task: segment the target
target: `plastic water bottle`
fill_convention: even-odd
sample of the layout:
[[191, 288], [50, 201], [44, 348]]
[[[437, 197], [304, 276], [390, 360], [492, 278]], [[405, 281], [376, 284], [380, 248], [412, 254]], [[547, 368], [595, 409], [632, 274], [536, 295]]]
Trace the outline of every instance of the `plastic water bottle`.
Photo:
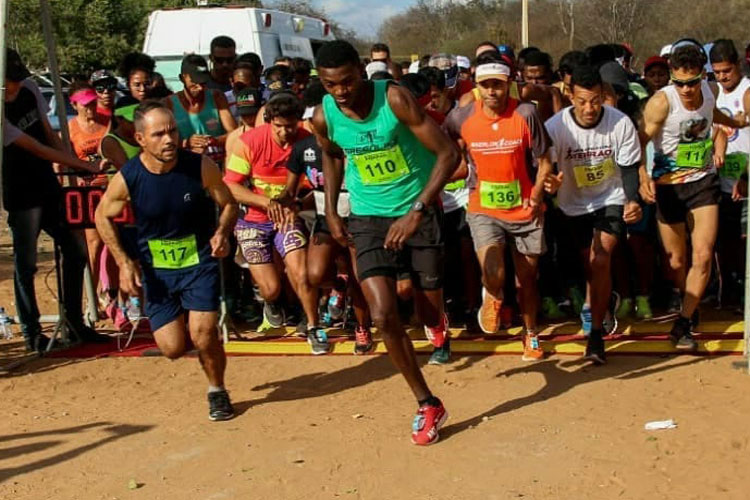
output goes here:
[[11, 320], [5, 311], [3, 307], [0, 307], [0, 338], [7, 339], [13, 339], [13, 334], [11, 324]]
[[141, 316], [141, 310], [140, 299], [137, 297], [131, 297], [128, 301], [125, 313], [127, 318], [132, 322], [138, 320]]

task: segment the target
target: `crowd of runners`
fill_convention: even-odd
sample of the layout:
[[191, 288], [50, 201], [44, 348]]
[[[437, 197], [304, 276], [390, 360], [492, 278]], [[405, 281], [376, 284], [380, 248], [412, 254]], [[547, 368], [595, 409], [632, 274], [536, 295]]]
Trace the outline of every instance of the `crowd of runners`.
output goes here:
[[[606, 363], [604, 340], [624, 318], [651, 319], [655, 309], [677, 314], [669, 335], [677, 349], [696, 350], [695, 329], [702, 300], [736, 312], [742, 307], [750, 97], [746, 62], [729, 39], [703, 45], [692, 39], [679, 40], [646, 59], [641, 75], [630, 65], [635, 57], [629, 45], [603, 44], [564, 54], [555, 67], [551, 55], [531, 46], [516, 53], [511, 47], [482, 41], [470, 57], [440, 53], [400, 64], [392, 59], [387, 45], [377, 43], [364, 58], [346, 41], [327, 42], [318, 49], [315, 61], [280, 57], [267, 69], [255, 53], [237, 54], [233, 39], [221, 35], [212, 41], [210, 56], [186, 55], [180, 68], [181, 89], [168, 89], [149, 56], [135, 52], [124, 57], [118, 72], [127, 89], [119, 92], [116, 74], [102, 69], [70, 86], [69, 97], [76, 114], [69, 124], [72, 155], [67, 153], [45, 119], [47, 109], [18, 53], [7, 52], [3, 193], [14, 243], [16, 306], [28, 350], [40, 349], [43, 340], [35, 298], [36, 240], [41, 229], [55, 238], [63, 256], [64, 303], [74, 334], [84, 341], [108, 341], [81, 321], [81, 277], [87, 254], [105, 313], [121, 331], [129, 329], [132, 300], [142, 302], [157, 343], [166, 357], [179, 358], [193, 343], [209, 381], [210, 419], [226, 420], [234, 414], [223, 380], [226, 360], [216, 328], [222, 293], [233, 321], [255, 323], [260, 332], [293, 325], [316, 355], [330, 352], [326, 329], [334, 325], [353, 330], [356, 355], [371, 352], [375, 327], [419, 403], [411, 438], [417, 445], [435, 442], [448, 413], [424, 381], [407, 330], [409, 324], [421, 326], [434, 347], [430, 364], [450, 362], [449, 323], [492, 334], [521, 323], [524, 362], [544, 359], [538, 324], [576, 318], [587, 340], [585, 357], [595, 364]], [[77, 183], [107, 187], [96, 213], [96, 226], [77, 239], [64, 225], [60, 207], [60, 186], [52, 165], [84, 171]]]

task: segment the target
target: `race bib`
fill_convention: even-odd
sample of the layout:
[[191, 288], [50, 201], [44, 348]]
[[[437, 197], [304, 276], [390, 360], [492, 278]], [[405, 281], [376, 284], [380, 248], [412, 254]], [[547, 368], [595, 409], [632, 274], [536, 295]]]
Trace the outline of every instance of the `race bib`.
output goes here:
[[396, 145], [390, 149], [366, 153], [352, 156], [352, 160], [358, 171], [363, 184], [368, 185], [372, 185], [389, 184], [409, 174], [410, 170], [401, 150], [400, 146]]
[[723, 167], [719, 170], [721, 178], [722, 177], [735, 180], [739, 180], [742, 174], [747, 170], [748, 162], [748, 155], [740, 152], [737, 152], [726, 155]]
[[188, 268], [199, 264], [199, 258], [197, 244], [195, 235], [190, 235], [180, 239], [162, 239], [148, 240], [148, 245], [152, 258], [154, 269], [171, 269], [171, 270]]
[[587, 187], [592, 187], [598, 185], [607, 179], [613, 176], [615, 172], [615, 165], [612, 158], [608, 158], [602, 163], [594, 165], [583, 165], [573, 166], [574, 174], [577, 186], [580, 188]]
[[713, 146], [713, 142], [710, 138], [703, 141], [691, 143], [679, 143], [677, 149], [676, 166], [679, 168], [704, 168], [708, 162]]
[[[345, 218], [350, 216], [351, 213], [349, 192], [340, 192], [338, 202], [337, 211], [338, 215]], [[314, 191], [314, 197], [317, 215], [325, 216], [325, 193], [321, 191]]]
[[511, 209], [522, 205], [520, 182], [516, 180], [508, 183], [480, 181], [480, 203], [483, 208], [496, 209]]
[[283, 184], [268, 183], [259, 179], [253, 179], [253, 185], [257, 188], [261, 190], [266, 197], [270, 198], [274, 198], [280, 195], [286, 186]]

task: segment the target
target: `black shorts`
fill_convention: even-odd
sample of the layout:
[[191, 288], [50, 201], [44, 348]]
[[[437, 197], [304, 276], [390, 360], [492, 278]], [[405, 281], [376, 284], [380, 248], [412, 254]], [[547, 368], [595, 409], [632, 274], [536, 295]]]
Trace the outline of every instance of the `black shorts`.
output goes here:
[[690, 210], [705, 206], [718, 205], [720, 200], [720, 184], [718, 175], [711, 174], [697, 181], [680, 184], [656, 185], [656, 193], [657, 215], [658, 220], [667, 224], [686, 223], [687, 215]]
[[453, 244], [463, 237], [471, 237], [470, 229], [466, 219], [466, 210], [463, 208], [459, 208], [443, 215], [444, 240]]
[[594, 231], [598, 230], [616, 236], [619, 240], [625, 233], [626, 229], [626, 225], [623, 219], [624, 207], [620, 205], [609, 205], [590, 213], [578, 216], [565, 216], [565, 224], [566, 230], [573, 244], [577, 248], [582, 249], [590, 247], [593, 239]]
[[316, 213], [316, 217], [311, 230], [311, 235], [322, 234], [331, 235], [331, 233], [326, 220], [325, 216]]
[[441, 209], [433, 206], [426, 209], [420, 225], [401, 251], [385, 250], [384, 244], [389, 228], [399, 218], [389, 217], [363, 216], [350, 215], [348, 229], [353, 239], [356, 252], [356, 260], [359, 282], [374, 276], [384, 276], [394, 279], [410, 277], [415, 288], [425, 290], [434, 290], [442, 288], [443, 266], [444, 261], [443, 216]]

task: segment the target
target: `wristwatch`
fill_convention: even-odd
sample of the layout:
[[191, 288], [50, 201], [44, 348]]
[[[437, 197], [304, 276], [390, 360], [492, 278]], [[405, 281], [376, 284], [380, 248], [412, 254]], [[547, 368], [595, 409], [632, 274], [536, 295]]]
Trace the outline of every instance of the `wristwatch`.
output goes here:
[[410, 208], [411, 211], [422, 213], [426, 210], [426, 205], [422, 202], [418, 200], [414, 202], [413, 202]]

